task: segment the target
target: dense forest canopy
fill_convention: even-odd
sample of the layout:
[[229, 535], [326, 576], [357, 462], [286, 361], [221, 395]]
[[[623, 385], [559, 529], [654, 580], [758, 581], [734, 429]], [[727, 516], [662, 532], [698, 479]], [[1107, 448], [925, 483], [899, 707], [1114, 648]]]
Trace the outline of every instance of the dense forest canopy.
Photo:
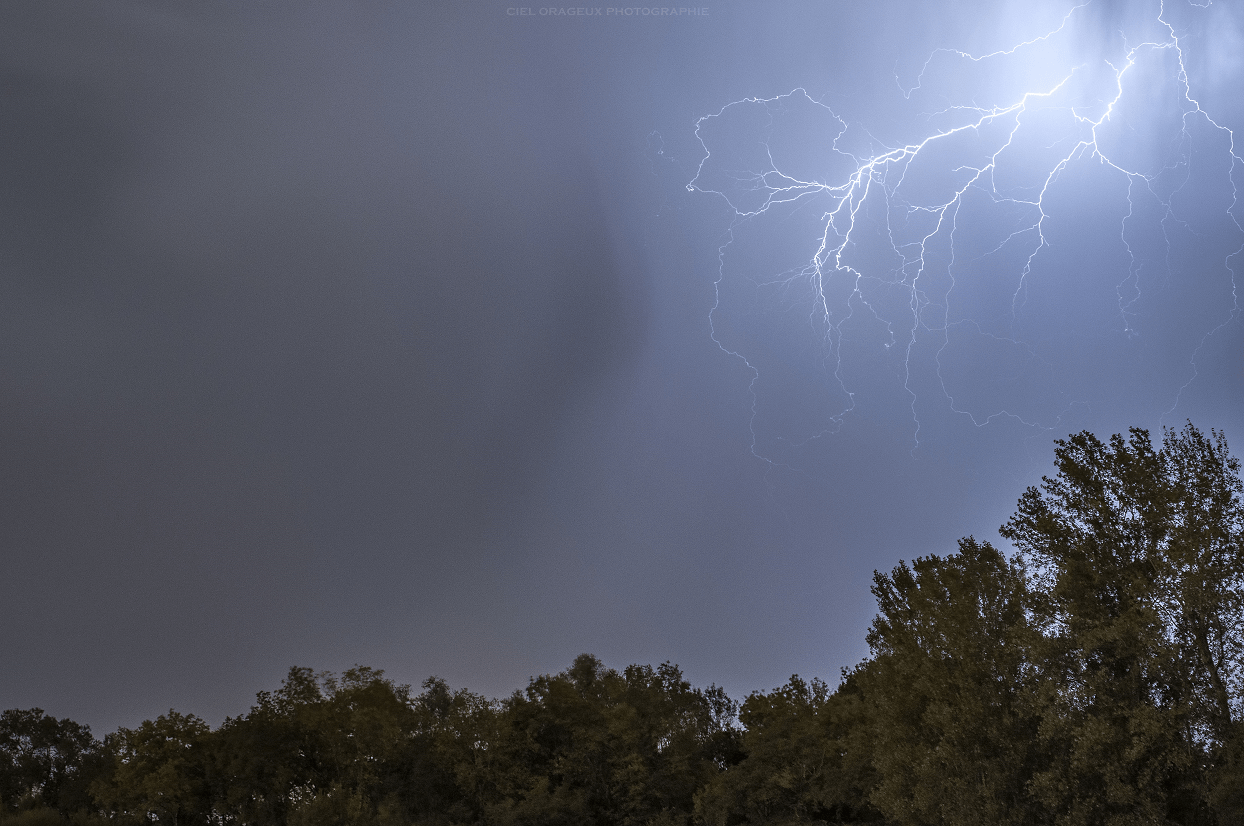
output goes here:
[[1000, 533], [1015, 546], [1013, 556], [968, 536], [953, 554], [921, 557], [874, 576], [877, 613], [868, 634], [871, 657], [844, 673], [837, 687], [793, 676], [786, 685], [733, 702], [719, 687], [693, 688], [672, 663], [614, 670], [586, 653], [560, 674], [540, 676], [507, 698], [494, 701], [430, 677], [417, 692], [362, 666], [337, 675], [293, 667], [279, 689], [260, 693], [250, 711], [213, 729], [197, 717], [175, 711], [96, 740], [86, 727], [29, 708], [0, 715], [0, 824], [129, 823], [386, 826], [400, 824], [598, 824], [602, 826], [842, 823], [1106, 826], [1129, 824], [1244, 824], [1244, 488], [1223, 434], [1188, 425], [1154, 445], [1144, 429], [1101, 441], [1087, 431], [1056, 442], [1056, 473], [1026, 491]]

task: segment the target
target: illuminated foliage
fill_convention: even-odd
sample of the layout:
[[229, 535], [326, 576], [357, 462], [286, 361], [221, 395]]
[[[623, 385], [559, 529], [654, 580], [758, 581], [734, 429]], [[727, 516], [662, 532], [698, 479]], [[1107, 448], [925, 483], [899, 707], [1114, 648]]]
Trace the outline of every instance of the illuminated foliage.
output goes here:
[[1182, 431], [1167, 431], [1158, 450], [1144, 429], [1103, 442], [1087, 432], [1056, 442], [1056, 475], [1024, 493], [1016, 513], [1001, 530], [1031, 566], [1036, 594], [1034, 617], [1045, 629], [1039, 659], [1044, 663], [1045, 707], [1041, 733], [1051, 764], [1033, 777], [1032, 789], [1062, 824], [1194, 822], [1206, 811], [1206, 770], [1225, 753], [1238, 718], [1242, 581], [1244, 570], [1244, 518], [1238, 462], [1230, 456], [1223, 434], [1204, 435], [1189, 423]]
[[1034, 634], [1027, 617], [1027, 591], [1022, 570], [987, 543], [964, 539], [957, 554], [918, 558], [910, 567], [902, 563], [888, 575], [876, 574], [873, 592], [880, 609], [868, 637], [874, 658], [859, 670], [870, 718], [877, 779], [870, 799], [892, 822], [900, 824], [1020, 824], [1032, 822], [1026, 784], [1036, 758], [1033, 747], [1038, 721], [1031, 701], [1039, 676], [1032, 659]]

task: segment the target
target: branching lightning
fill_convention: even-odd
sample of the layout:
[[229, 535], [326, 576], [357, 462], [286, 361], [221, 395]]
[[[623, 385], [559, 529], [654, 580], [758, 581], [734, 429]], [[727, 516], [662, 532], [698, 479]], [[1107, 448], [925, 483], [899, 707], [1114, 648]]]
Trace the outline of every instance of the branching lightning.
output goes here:
[[[1073, 318], [1109, 290], [1112, 308], [1096, 317], [1113, 353], [1136, 347], [1162, 325], [1187, 324], [1160, 316], [1193, 292], [1185, 282], [1197, 277], [1196, 306], [1214, 308], [1186, 342], [1186, 367], [1160, 392], [1159, 410], [1170, 417], [1198, 375], [1198, 356], [1212, 336], [1241, 319], [1236, 277], [1244, 249], [1237, 180], [1241, 158], [1233, 130], [1202, 108], [1190, 79], [1186, 17], [1204, 12], [1208, 5], [1156, 3], [1141, 16], [1104, 20], [1092, 0], [1072, 6], [1055, 27], [1008, 48], [977, 54], [953, 48], [936, 48], [908, 82], [894, 74], [903, 105], [922, 106], [912, 138], [888, 144], [802, 87], [775, 97], [738, 100], [697, 121], [696, 134], [705, 153], [687, 189], [725, 199], [733, 219], [719, 252], [716, 300], [709, 317], [715, 342], [752, 369], [752, 452], [772, 462], [781, 448], [833, 433], [879, 380], [867, 376], [892, 373], [910, 410], [913, 450], [920, 444], [922, 416], [940, 406], [980, 427], [1005, 419], [1044, 432], [1059, 425], [1069, 407], [1094, 404], [1091, 371], [1079, 383], [1067, 379], [1075, 348], [1056, 333], [1074, 329]], [[818, 414], [790, 420], [762, 398], [775, 387], [777, 394], [803, 394]], [[1058, 276], [1078, 244], [1098, 257], [1072, 276]], [[1077, 292], [1058, 292], [1057, 277], [1076, 279]], [[791, 357], [791, 334], [805, 341], [805, 354]], [[811, 391], [800, 382], [822, 382]]]

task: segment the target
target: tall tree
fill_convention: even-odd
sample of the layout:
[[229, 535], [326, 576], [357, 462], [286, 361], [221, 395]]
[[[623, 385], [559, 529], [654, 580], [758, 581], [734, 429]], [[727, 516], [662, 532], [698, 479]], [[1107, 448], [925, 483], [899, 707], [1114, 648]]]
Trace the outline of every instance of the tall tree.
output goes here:
[[1046, 707], [1042, 735], [1055, 761], [1033, 779], [1033, 789], [1061, 824], [1194, 823], [1210, 817], [1205, 782], [1207, 765], [1220, 756], [1232, 735], [1239, 700], [1241, 573], [1244, 569], [1244, 526], [1238, 463], [1230, 455], [1222, 433], [1207, 437], [1190, 424], [1180, 431], [1166, 431], [1161, 449], [1155, 449], [1147, 432], [1138, 428], [1103, 443], [1087, 431], [1056, 443], [1056, 475], [1025, 491], [1015, 515], [1001, 528], [1031, 568], [1040, 597], [1034, 603], [1036, 621], [1045, 629]]
[[1189, 424], [1180, 432], [1166, 432], [1162, 448], [1163, 469], [1170, 492], [1169, 533], [1159, 566], [1159, 609], [1168, 635], [1178, 646], [1186, 687], [1193, 703], [1196, 724], [1209, 739], [1220, 742], [1230, 736], [1235, 723], [1239, 723], [1239, 683], [1244, 674], [1244, 491], [1238, 460], [1229, 454], [1224, 434], [1212, 430], [1209, 439]]
[[880, 609], [867, 638], [874, 657], [856, 671], [866, 703], [876, 780], [869, 799], [894, 824], [1024, 824], [1034, 822], [1026, 785], [1040, 756], [1033, 747], [1038, 721], [1031, 702], [1038, 677], [1033, 665], [1035, 633], [1028, 620], [1029, 593], [1022, 567], [1008, 560], [990, 544], [962, 539], [957, 555], [919, 557], [910, 567], [903, 562], [888, 575], [877, 573], [872, 591]]

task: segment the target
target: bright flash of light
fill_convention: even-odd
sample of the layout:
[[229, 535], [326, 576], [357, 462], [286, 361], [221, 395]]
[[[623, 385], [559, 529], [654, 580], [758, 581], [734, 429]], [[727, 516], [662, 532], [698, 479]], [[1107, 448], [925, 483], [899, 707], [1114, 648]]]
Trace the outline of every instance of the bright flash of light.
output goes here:
[[1194, 59], [1192, 50], [1209, 42], [1213, 18], [1209, 5], [1159, 3], [1120, 10], [1091, 0], [1069, 8], [1049, 29], [990, 53], [938, 48], [907, 74], [896, 72], [896, 100], [904, 113], [898, 141], [881, 140], [863, 123], [800, 88], [773, 98], [739, 100], [697, 121], [696, 133], [705, 153], [687, 189], [724, 198], [732, 219], [720, 252], [716, 299], [710, 317], [715, 342], [751, 368], [753, 452], [777, 462], [793, 448], [839, 429], [846, 415], [900, 409], [910, 416], [913, 450], [920, 444], [922, 419], [941, 409], [981, 427], [1004, 420], [1044, 432], [1062, 425], [1076, 406], [1102, 405], [1101, 391], [1121, 369], [1142, 374], [1153, 411], [1169, 417], [1198, 375], [1198, 358], [1207, 341], [1241, 319], [1236, 279], [1244, 247], [1237, 182], [1242, 158], [1232, 129], [1203, 108], [1193, 83], [1216, 58]]

